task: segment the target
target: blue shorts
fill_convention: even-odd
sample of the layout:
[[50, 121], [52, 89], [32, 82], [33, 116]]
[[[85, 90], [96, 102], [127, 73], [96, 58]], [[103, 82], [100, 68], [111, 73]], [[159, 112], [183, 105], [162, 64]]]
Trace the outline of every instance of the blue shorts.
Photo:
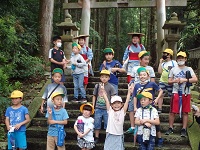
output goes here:
[[9, 134], [9, 133], [7, 134], [8, 140], [8, 150], [12, 150], [13, 149], [12, 146], [14, 143], [15, 147], [15, 148], [19, 148], [25, 150], [27, 148], [26, 133], [25, 131], [17, 131], [13, 132]]
[[128, 112], [133, 112], [134, 110], [133, 98], [132, 95], [128, 104]]
[[168, 92], [168, 96], [171, 97], [172, 95], [172, 91], [173, 85], [171, 85], [161, 82], [159, 82], [159, 86], [163, 91], [165, 95], [166, 91]]
[[94, 128], [97, 129], [101, 129], [102, 119], [104, 122], [104, 129], [106, 129], [107, 128], [108, 114], [106, 109], [101, 109], [97, 108], [95, 109], [94, 120]]

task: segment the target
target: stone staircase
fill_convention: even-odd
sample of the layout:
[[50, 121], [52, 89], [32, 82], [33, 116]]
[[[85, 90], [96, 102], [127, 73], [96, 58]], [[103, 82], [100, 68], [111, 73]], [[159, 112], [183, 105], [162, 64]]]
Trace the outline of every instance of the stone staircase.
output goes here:
[[[169, 105], [170, 99], [166, 97], [165, 96], [163, 108], [163, 113], [160, 115], [161, 125], [162, 138], [164, 139], [164, 146], [159, 149], [168, 150], [173, 150], [171, 149], [180, 150], [191, 150], [191, 148], [189, 144], [189, 139], [180, 137], [180, 131], [182, 127], [181, 122], [181, 121], [178, 116], [175, 119], [174, 130], [174, 134], [168, 136], [164, 135], [168, 128], [168, 119]], [[47, 125], [47, 119], [42, 115], [38, 112], [36, 116], [32, 119], [30, 126], [27, 128], [27, 132], [28, 150], [45, 150], [46, 148]], [[68, 123], [65, 128], [67, 134], [66, 139], [66, 149], [74, 150], [78, 150], [79, 149], [77, 145], [76, 144], [76, 138], [77, 136], [73, 128], [74, 123], [77, 117], [80, 113], [79, 109], [80, 105], [80, 104], [71, 103], [70, 101], [73, 97], [73, 83], [72, 78], [71, 76], [67, 76], [67, 80], [65, 84], [66, 87], [68, 92], [69, 103], [66, 104], [66, 109], [68, 112], [70, 119], [69, 117]], [[94, 85], [100, 81], [98, 75], [99, 77], [98, 73], [94, 73], [96, 77], [90, 77], [88, 87], [86, 93], [90, 103], [92, 100], [92, 96]], [[123, 97], [124, 102], [126, 97], [127, 91], [127, 87], [126, 78], [125, 76], [121, 76], [120, 78], [119, 76], [119, 95]], [[133, 143], [133, 135], [125, 135], [125, 149], [128, 150], [134, 150], [138, 149], [138, 148], [137, 144], [134, 148]], [[94, 149], [95, 150], [103, 150], [103, 145], [105, 137], [105, 132], [103, 129], [100, 133], [100, 141]], [[125, 119], [124, 127], [124, 131], [128, 129], [130, 125], [129, 117], [128, 112]], [[155, 148], [158, 149], [160, 148]]]

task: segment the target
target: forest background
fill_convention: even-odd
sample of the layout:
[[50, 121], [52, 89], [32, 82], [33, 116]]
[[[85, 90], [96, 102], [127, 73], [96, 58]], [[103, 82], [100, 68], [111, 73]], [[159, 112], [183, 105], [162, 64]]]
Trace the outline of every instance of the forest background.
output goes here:
[[[15, 0], [1, 0], [0, 11], [0, 80], [0, 116], [1, 116], [10, 102], [8, 96], [13, 89], [18, 89], [25, 83], [32, 81], [39, 80], [43, 77], [45, 69], [44, 68], [50, 64], [44, 61], [44, 54], [41, 50], [40, 35], [42, 34], [40, 31], [40, 20], [43, 12], [45, 11], [40, 9], [45, 2], [51, 3], [54, 5], [53, 18], [53, 29], [52, 36], [61, 34], [56, 26], [56, 23], [64, 22], [64, 12], [62, 8], [63, 0]], [[123, 53], [126, 47], [131, 41], [131, 37], [126, 34], [130, 32], [142, 32], [146, 36], [142, 38], [141, 42], [151, 53], [152, 58], [151, 61], [151, 65], [155, 64], [156, 48], [156, 8], [112, 8], [108, 9], [91, 9], [90, 36], [90, 40], [95, 56], [93, 61], [96, 69], [100, 66], [97, 65], [102, 61], [101, 58], [102, 50], [107, 47], [112, 47], [116, 53], [115, 54], [115, 58], [121, 61], [123, 56]], [[175, 11], [182, 22], [186, 22], [187, 24], [181, 34], [181, 38], [178, 44], [178, 50], [182, 50], [186, 51], [193, 48], [199, 47], [200, 43], [200, 0], [188, 0], [186, 7], [166, 7], [167, 20], [170, 19], [171, 13]], [[73, 21], [79, 28], [81, 21], [81, 9], [69, 10]], [[189, 62], [195, 70], [197, 66], [194, 60]], [[77, 0], [69, 0], [69, 2], [77, 2]]]

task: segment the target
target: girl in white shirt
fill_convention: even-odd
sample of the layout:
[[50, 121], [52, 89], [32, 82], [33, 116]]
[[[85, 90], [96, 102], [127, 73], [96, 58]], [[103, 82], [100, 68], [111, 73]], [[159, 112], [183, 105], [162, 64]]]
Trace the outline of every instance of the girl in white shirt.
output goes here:
[[[124, 150], [124, 139], [123, 132], [124, 118], [127, 110], [129, 99], [130, 101], [130, 95], [131, 91], [129, 87], [128, 90], [129, 88], [126, 100], [126, 101], [123, 105], [122, 98], [119, 96], [113, 96], [111, 99], [111, 105], [107, 97], [105, 90], [103, 90], [103, 95], [106, 102], [106, 106], [108, 113], [108, 123], [106, 131], [106, 137], [104, 146], [104, 150]], [[105, 87], [101, 86], [102, 89], [105, 89], [103, 88]]]

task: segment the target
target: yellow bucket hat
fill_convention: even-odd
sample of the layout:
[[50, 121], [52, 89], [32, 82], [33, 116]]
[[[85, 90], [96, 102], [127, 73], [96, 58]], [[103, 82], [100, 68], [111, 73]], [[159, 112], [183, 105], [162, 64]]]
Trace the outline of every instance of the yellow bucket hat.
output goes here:
[[84, 103], [86, 104], [82, 104], [80, 107], [81, 114], [83, 111], [83, 107], [86, 106], [86, 105], [91, 107], [92, 109], [91, 114], [94, 114], [94, 107], [89, 103]]

